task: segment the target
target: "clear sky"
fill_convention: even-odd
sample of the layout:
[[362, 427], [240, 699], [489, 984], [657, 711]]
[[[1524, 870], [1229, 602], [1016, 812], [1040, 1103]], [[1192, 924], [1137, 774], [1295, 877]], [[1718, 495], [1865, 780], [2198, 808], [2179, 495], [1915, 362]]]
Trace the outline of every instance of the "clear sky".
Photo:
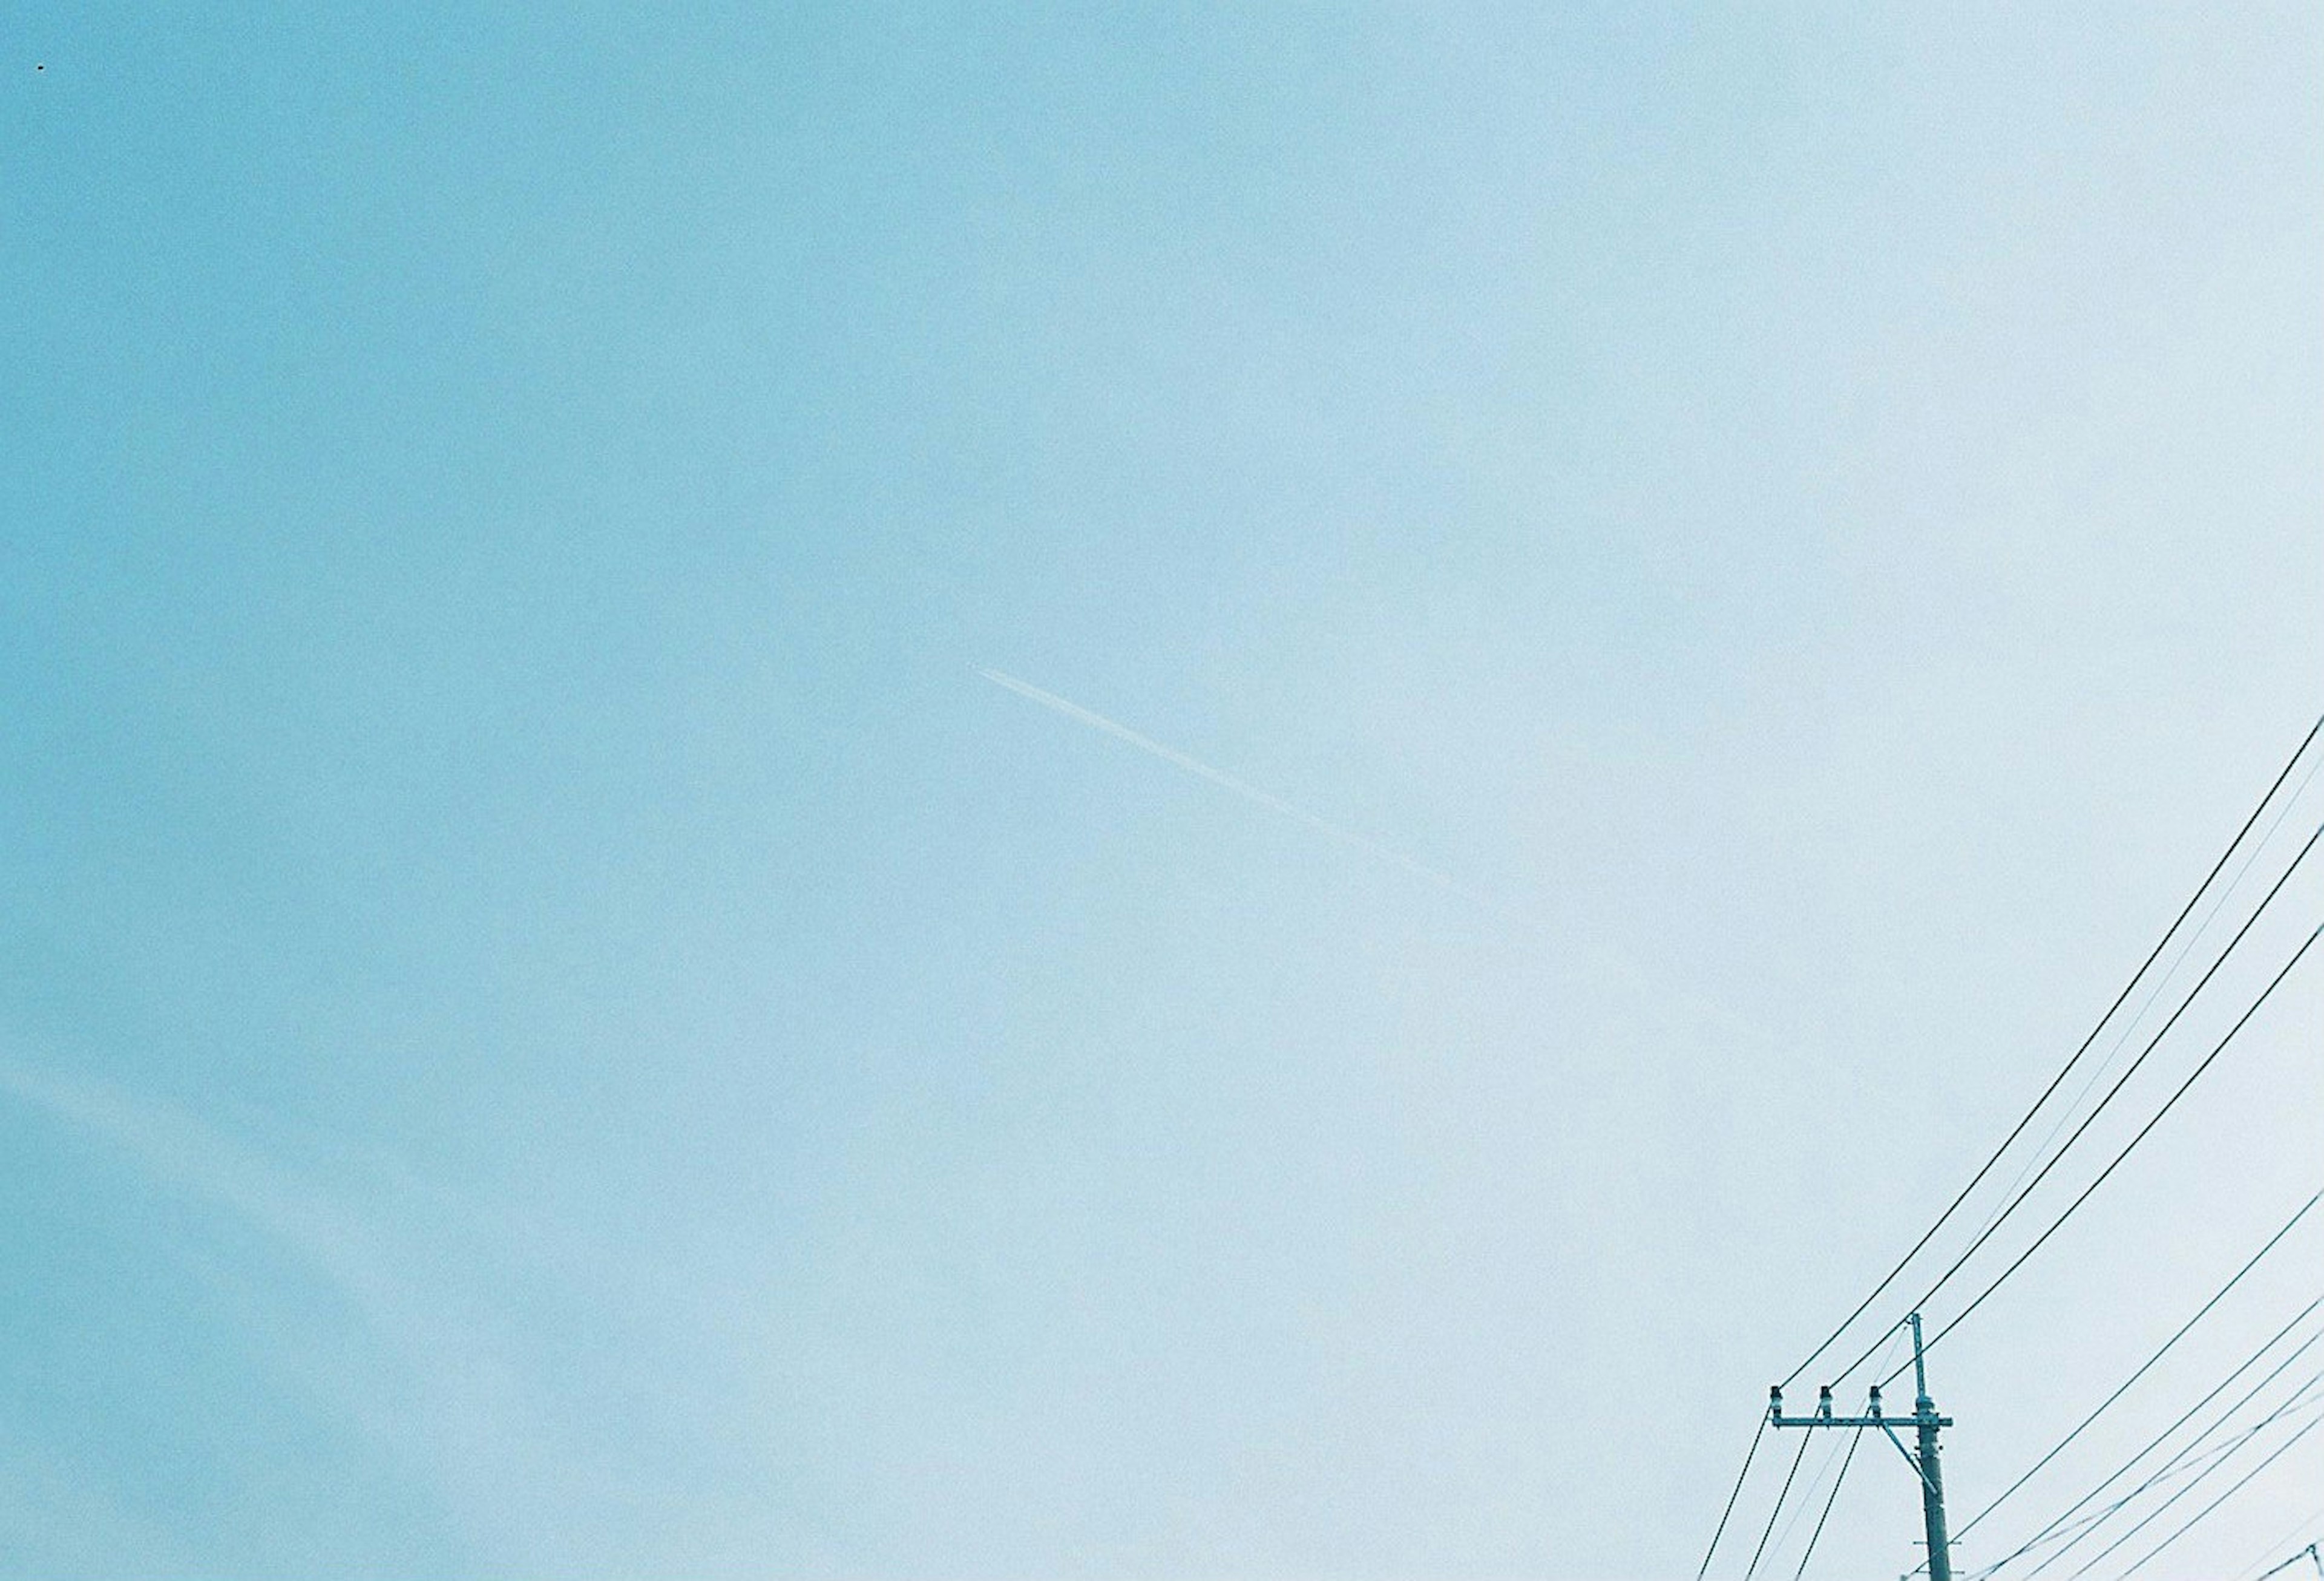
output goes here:
[[[0, 63], [0, 1574], [28, 1576], [1655, 1577], [1692, 1576], [1766, 1385], [1845, 1311], [2013, 1120], [2130, 972], [2324, 700], [2324, 20], [2313, 5], [144, 6], [18, 8]], [[1939, 1355], [1959, 1496], [1995, 1492], [2324, 1179], [2312, 971], [2040, 1259]], [[1910, 1473], [1868, 1447], [1818, 1565], [1890, 1576], [1914, 1562]], [[2324, 1439], [2312, 1439], [2184, 1557], [2240, 1565], [2324, 1495]], [[2319, 1236], [2189, 1364], [2219, 1370], [2317, 1283]]]

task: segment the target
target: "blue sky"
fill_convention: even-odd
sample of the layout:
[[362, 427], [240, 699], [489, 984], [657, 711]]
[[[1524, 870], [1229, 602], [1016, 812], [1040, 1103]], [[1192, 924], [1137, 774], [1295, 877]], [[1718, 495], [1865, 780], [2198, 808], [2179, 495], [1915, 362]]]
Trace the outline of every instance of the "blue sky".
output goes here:
[[[17, 17], [0, 63], [0, 682], [1, 1573], [32, 1576], [1650, 1576], [1695, 1561], [1762, 1392], [1917, 1232], [2087, 1028], [2315, 713], [2324, 547], [2324, 129], [2308, 7], [1408, 7], [115, 8]], [[2295, 982], [2267, 1024], [1945, 1364], [1955, 1482], [1993, 1488], [2316, 1184], [2316, 990]], [[989, 668], [1071, 702], [1360, 839], [1342, 841], [985, 679]], [[1911, 1489], [1855, 1483], [1834, 1526], [1869, 1564], [1910, 1563]], [[2217, 1540], [2223, 1566], [2313, 1502], [2313, 1456]]]

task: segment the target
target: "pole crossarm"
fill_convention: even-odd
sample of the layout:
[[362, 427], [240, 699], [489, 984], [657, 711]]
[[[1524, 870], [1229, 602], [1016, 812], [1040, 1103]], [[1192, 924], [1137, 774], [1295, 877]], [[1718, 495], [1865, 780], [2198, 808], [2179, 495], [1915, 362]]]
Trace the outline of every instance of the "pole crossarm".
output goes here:
[[1881, 1390], [1877, 1384], [1869, 1392], [1866, 1416], [1848, 1417], [1834, 1415], [1830, 1385], [1821, 1388], [1817, 1411], [1803, 1417], [1784, 1415], [1781, 1386], [1770, 1388], [1769, 1423], [1775, 1428], [1889, 1428], [1899, 1424], [1917, 1427], [1924, 1421], [1937, 1428], [1954, 1426], [1954, 1419], [1934, 1415], [1933, 1403], [1922, 1397], [1912, 1415], [1894, 1416], [1883, 1413]]
[[[1941, 1416], [1927, 1391], [1921, 1317], [1916, 1311], [1907, 1318], [1913, 1339], [1916, 1396], [1913, 1411], [1907, 1415], [1889, 1415], [1884, 1411], [1879, 1384], [1871, 1385], [1863, 1416], [1840, 1416], [1833, 1408], [1831, 1385], [1821, 1386], [1815, 1411], [1802, 1416], [1784, 1413], [1782, 1384], [1771, 1386], [1766, 1421], [1775, 1429], [1877, 1429], [1894, 1444], [1922, 1484], [1924, 1522], [1931, 1581], [1951, 1581], [1950, 1542], [1947, 1533], [1939, 1454], [1939, 1429], [1954, 1425], [1952, 1418]], [[1901, 1427], [1915, 1430], [1918, 1450], [1907, 1447], [1895, 1430]]]

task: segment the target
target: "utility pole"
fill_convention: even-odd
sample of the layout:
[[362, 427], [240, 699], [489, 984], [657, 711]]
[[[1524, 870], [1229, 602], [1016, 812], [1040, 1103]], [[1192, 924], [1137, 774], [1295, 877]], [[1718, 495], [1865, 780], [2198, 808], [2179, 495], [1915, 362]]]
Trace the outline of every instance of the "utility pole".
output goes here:
[[2264, 1581], [2306, 1558], [2315, 1564], [2320, 1577], [2324, 1577], [2324, 1555], [2319, 1555], [2319, 1544], [2311, 1544], [2254, 1578], [2254, 1581]]
[[[1871, 1385], [1865, 1416], [1841, 1418], [1833, 1413], [1831, 1385], [1821, 1387], [1817, 1410], [1810, 1416], [1785, 1417], [1781, 1386], [1770, 1387], [1769, 1423], [1777, 1428], [1821, 1428], [1877, 1429], [1886, 1436], [1914, 1470], [1921, 1484], [1930, 1581], [1951, 1581], [1950, 1542], [1947, 1531], [1938, 1438], [1939, 1429], [1953, 1425], [1952, 1420], [1940, 1416], [1927, 1389], [1920, 1313], [1914, 1312], [1907, 1319], [1913, 1337], [1916, 1399], [1913, 1416], [1895, 1419], [1883, 1414], [1880, 1386]], [[1907, 1448], [1894, 1429], [1900, 1421], [1915, 1427], [1917, 1452]]]

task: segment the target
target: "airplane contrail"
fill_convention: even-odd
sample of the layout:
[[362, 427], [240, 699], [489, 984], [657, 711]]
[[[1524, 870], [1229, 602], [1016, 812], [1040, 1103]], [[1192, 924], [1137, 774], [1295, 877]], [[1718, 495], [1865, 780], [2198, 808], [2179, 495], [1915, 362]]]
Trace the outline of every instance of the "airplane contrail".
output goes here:
[[1333, 823], [1076, 703], [998, 670], [981, 666], [976, 673], [992, 683], [1054, 712], [1101, 731], [1260, 806], [1297, 822], [1337, 841], [1388, 862], [1471, 902], [1499, 911], [1499, 904], [1439, 869], [1402, 854], [1363, 835]]

